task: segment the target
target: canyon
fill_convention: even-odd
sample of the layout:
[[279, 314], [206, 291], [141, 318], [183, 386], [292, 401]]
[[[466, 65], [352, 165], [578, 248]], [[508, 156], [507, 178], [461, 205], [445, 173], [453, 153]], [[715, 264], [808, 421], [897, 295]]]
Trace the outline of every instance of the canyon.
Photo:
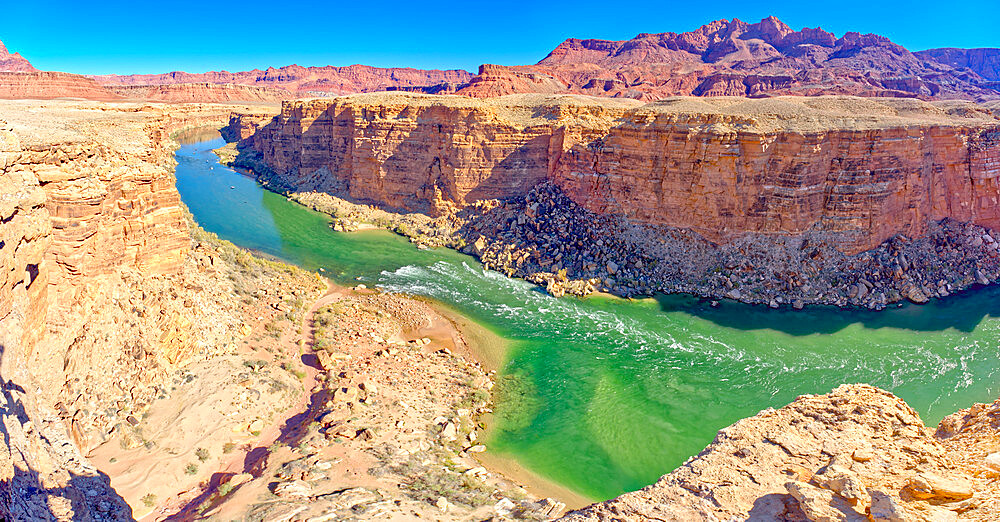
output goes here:
[[[915, 246], [946, 220], [989, 228], [998, 226], [996, 207], [1000, 169], [1000, 121], [993, 109], [972, 103], [838, 97], [792, 97], [758, 100], [739, 98], [674, 98], [654, 103], [575, 96], [515, 95], [481, 100], [399, 93], [287, 102], [277, 117], [259, 113], [235, 114], [227, 132], [238, 140], [236, 163], [250, 167], [275, 187], [299, 194], [318, 193], [400, 212], [432, 216], [458, 238], [445, 243], [465, 244], [489, 266], [551, 286], [552, 281], [628, 295], [677, 290], [764, 303], [848, 303], [877, 307], [906, 298], [919, 300], [993, 280], [998, 276], [993, 236], [964, 248], [955, 273], [934, 282], [895, 278], [878, 267], [886, 262], [871, 252], [911, 259], [902, 271], [942, 257], [941, 245]], [[734, 291], [732, 277], [764, 270], [768, 281], [741, 280], [742, 290]], [[848, 284], [809, 280], [819, 273], [847, 276]], [[717, 245], [738, 245], [740, 252], [720, 257]], [[912, 252], [884, 246], [899, 236]], [[689, 283], [708, 278], [717, 282], [695, 287]], [[938, 250], [928, 257], [918, 249]]]
[[[487, 511], [494, 491], [516, 500], [507, 512], [560, 513], [561, 503], [532, 496], [517, 485], [474, 464], [455, 470], [458, 462], [474, 462], [468, 452], [476, 438], [471, 418], [484, 410], [490, 378], [480, 364], [468, 362], [468, 344], [452, 324], [425, 304], [375, 291], [336, 289], [310, 272], [255, 256], [200, 229], [187, 217], [173, 177], [175, 140], [222, 126], [232, 111], [257, 110], [256, 106], [185, 104], [165, 106], [56, 100], [0, 102], [0, 220], [0, 374], [4, 389], [0, 401], [0, 517], [10, 520], [116, 520], [186, 518], [210, 511], [267, 518], [310, 509], [318, 514], [367, 512], [369, 517], [443, 513], [456, 520]], [[436, 379], [435, 390], [448, 390], [448, 402], [436, 397], [425, 379]], [[357, 465], [380, 470], [377, 481], [357, 472]], [[386, 444], [409, 446], [409, 453], [386, 453]], [[464, 488], [444, 497], [433, 492], [457, 484]], [[259, 502], [262, 495], [282, 500]], [[385, 368], [370, 376], [372, 366]]]
[[[365, 234], [384, 227], [410, 239], [407, 252], [446, 247], [473, 255], [483, 264], [442, 248], [476, 278], [522, 277], [555, 297], [604, 293], [630, 298], [683, 293], [699, 296], [714, 310], [721, 299], [794, 310], [810, 305], [881, 310], [907, 301], [920, 304], [1000, 282], [1000, 50], [948, 48], [911, 52], [881, 36], [791, 28], [772, 16], [757, 23], [721, 20], [686, 33], [642, 34], [625, 41], [568, 39], [533, 66], [482, 65], [478, 71], [292, 65], [255, 71], [88, 76], [39, 70], [0, 43], [0, 428], [0, 520], [100, 520], [232, 518], [324, 521], [349, 518], [556, 519], [572, 500], [566, 520], [992, 520], [998, 516], [1000, 402], [970, 406], [930, 428], [904, 400], [870, 385], [843, 385], [824, 395], [806, 395], [721, 429], [708, 447], [648, 487], [594, 504], [552, 484], [522, 488], [518, 469], [480, 465], [498, 396], [512, 393], [531, 414], [532, 389], [476, 350], [476, 342], [502, 344], [497, 333], [474, 328], [445, 306], [351, 274], [348, 287], [331, 283], [319, 261], [298, 268], [234, 245], [201, 228], [180, 198], [177, 148], [221, 133], [229, 143], [215, 153], [280, 196], [322, 212], [297, 234]], [[378, 271], [385, 277], [444, 267], [437, 263]], [[659, 391], [669, 398], [695, 385], [676, 380]], [[222, 166], [193, 152], [185, 158], [210, 172]], [[385, 242], [386, 252], [350, 251], [351, 256], [396, 255]], [[236, 180], [224, 192], [243, 198]]]

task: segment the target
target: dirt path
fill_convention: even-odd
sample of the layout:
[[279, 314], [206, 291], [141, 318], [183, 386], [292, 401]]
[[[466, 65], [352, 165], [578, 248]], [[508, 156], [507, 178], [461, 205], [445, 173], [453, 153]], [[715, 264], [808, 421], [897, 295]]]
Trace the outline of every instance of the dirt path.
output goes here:
[[212, 498], [220, 486], [236, 475], [247, 473], [256, 478], [265, 467], [270, 447], [277, 442], [286, 442], [294, 438], [300, 430], [302, 420], [309, 417], [325, 400], [324, 392], [318, 390], [316, 377], [320, 370], [312, 349], [315, 343], [315, 330], [313, 319], [315, 312], [340, 297], [342, 289], [325, 278], [326, 290], [302, 315], [298, 330], [290, 329], [277, 341], [282, 353], [297, 354], [305, 369], [305, 376], [302, 380], [303, 388], [296, 401], [252, 442], [241, 445], [238, 451], [221, 463], [208, 480], [200, 483], [198, 487], [185, 491], [166, 501], [140, 520], [188, 520], [196, 516], [196, 510]]

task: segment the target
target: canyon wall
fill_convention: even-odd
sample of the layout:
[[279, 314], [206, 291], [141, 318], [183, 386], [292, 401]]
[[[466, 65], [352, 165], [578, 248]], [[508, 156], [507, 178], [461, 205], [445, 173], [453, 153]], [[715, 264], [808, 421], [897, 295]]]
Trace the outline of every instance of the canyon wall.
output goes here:
[[576, 96], [519, 95], [483, 100], [401, 94], [359, 95], [328, 100], [286, 102], [279, 117], [253, 131], [235, 117], [230, 126], [257, 165], [271, 171], [273, 179], [297, 190], [316, 190], [397, 209], [440, 215], [481, 200], [521, 197], [540, 182], [552, 182], [575, 203], [595, 213], [621, 216], [635, 222], [694, 230], [714, 242], [724, 242], [748, 232], [780, 236], [819, 232], [848, 254], [870, 249], [898, 233], [914, 237], [925, 234], [929, 222], [947, 218], [999, 227], [1000, 120], [976, 104], [957, 102], [933, 104], [911, 100], [830, 97], [753, 100], [735, 98], [673, 99], [644, 105], [631, 100], [607, 100]]
[[108, 438], [129, 416], [138, 415], [156, 397], [167, 374], [193, 358], [227, 349], [240, 323], [191, 273], [201, 262], [193, 247], [172, 172], [171, 130], [208, 124], [220, 125], [234, 107], [200, 105], [174, 106], [170, 110], [137, 104], [105, 105], [88, 102], [15, 102], [0, 103], [0, 236], [0, 366], [4, 392], [0, 402], [0, 424], [7, 443], [0, 452], [0, 515], [16, 519], [129, 520], [132, 511], [111, 488], [107, 477], [87, 463], [85, 454]]
[[115, 100], [121, 97], [104, 88], [91, 79], [84, 76], [67, 73], [42, 71], [0, 72], [0, 99], [34, 99], [79, 98], [97, 100]]

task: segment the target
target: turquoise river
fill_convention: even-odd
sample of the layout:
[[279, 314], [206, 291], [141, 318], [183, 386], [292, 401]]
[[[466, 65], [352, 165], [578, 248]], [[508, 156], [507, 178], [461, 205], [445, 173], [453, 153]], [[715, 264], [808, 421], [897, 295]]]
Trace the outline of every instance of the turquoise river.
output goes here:
[[243, 247], [272, 255], [311, 270], [322, 269], [338, 283], [375, 285], [391, 290], [426, 296], [451, 307], [507, 340], [509, 347], [498, 378], [495, 426], [488, 444], [490, 452], [513, 459], [538, 474], [593, 499], [605, 499], [649, 484], [707, 446], [718, 429], [766, 408], [782, 406], [801, 394], [825, 393], [842, 383], [868, 383], [890, 390], [905, 399], [930, 424], [971, 403], [993, 401], [1000, 391], [997, 381], [1000, 320], [1000, 289], [987, 287], [922, 306], [910, 305], [879, 312], [815, 308], [802, 311], [772, 310], [724, 301], [717, 309], [691, 296], [668, 296], [634, 301], [605, 297], [553, 299], [529, 283], [484, 271], [475, 259], [447, 249], [417, 250], [407, 240], [387, 232], [336, 233], [328, 227], [329, 219], [261, 188], [253, 179], [220, 165], [211, 150], [225, 143], [218, 139], [183, 144], [177, 153], [177, 189], [200, 226]]

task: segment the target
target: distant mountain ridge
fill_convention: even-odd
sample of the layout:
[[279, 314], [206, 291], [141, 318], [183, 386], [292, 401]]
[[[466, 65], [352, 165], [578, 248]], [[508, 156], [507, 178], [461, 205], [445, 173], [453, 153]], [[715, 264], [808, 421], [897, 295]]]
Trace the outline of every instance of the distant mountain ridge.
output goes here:
[[10, 54], [2, 42], [0, 42], [0, 71], [7, 72], [27, 72], [38, 71], [29, 62], [18, 53]]
[[978, 48], [974, 49], [942, 48], [915, 52], [914, 54], [926, 60], [934, 61], [955, 68], [967, 68], [986, 79], [995, 82], [1000, 82], [1000, 48]]
[[[380, 91], [405, 91], [487, 97], [519, 93], [578, 94], [649, 101], [677, 95], [711, 96], [846, 95], [931, 99], [958, 98], [977, 100], [1000, 99], [1000, 49], [968, 49], [946, 48], [912, 52], [880, 35], [849, 32], [840, 37], [817, 27], [796, 31], [773, 16], [750, 24], [737, 19], [715, 21], [688, 32], [642, 33], [629, 40], [567, 39], [536, 64], [516, 66], [483, 64], [476, 75], [464, 70], [430, 70], [374, 67], [365, 65], [309, 67], [294, 65], [237, 72], [222, 71], [131, 75], [97, 75], [87, 78], [106, 88], [113, 98], [117, 92], [154, 92], [140, 87], [191, 84], [189, 89], [159, 95], [173, 100], [210, 92], [204, 84], [227, 85], [226, 92], [211, 95], [221, 100], [236, 96], [272, 100]], [[32, 65], [18, 54], [9, 54], [0, 42], [0, 71], [38, 72]], [[266, 88], [256, 93], [234, 89], [235, 84]]]
[[382, 68], [363, 65], [308, 67], [290, 65], [278, 68], [271, 67], [264, 70], [257, 69], [241, 72], [215, 71], [198, 74], [182, 72], [148, 75], [112, 75], [92, 76], [95, 80], [104, 85], [157, 85], [177, 83], [222, 83], [243, 84], [284, 89], [296, 94], [320, 93], [343, 94], [386, 90], [393, 87], [413, 87], [449, 83], [459, 84], [470, 81], [472, 73], [462, 70], [424, 70], [409, 68]]
[[1000, 96], [995, 80], [998, 61], [996, 53], [980, 52], [992, 50], [961, 50], [947, 55], [934, 50], [916, 54], [882, 36], [849, 32], [840, 38], [817, 27], [796, 31], [773, 16], [753, 24], [737, 20], [719, 20], [685, 33], [642, 34], [625, 41], [567, 39], [535, 65], [510, 67], [492, 66], [455, 92], [472, 96], [492, 96], [517, 92], [564, 92], [651, 100], [676, 95], [717, 96], [817, 95], [822, 94], [934, 98], [948, 97], [981, 99]]

